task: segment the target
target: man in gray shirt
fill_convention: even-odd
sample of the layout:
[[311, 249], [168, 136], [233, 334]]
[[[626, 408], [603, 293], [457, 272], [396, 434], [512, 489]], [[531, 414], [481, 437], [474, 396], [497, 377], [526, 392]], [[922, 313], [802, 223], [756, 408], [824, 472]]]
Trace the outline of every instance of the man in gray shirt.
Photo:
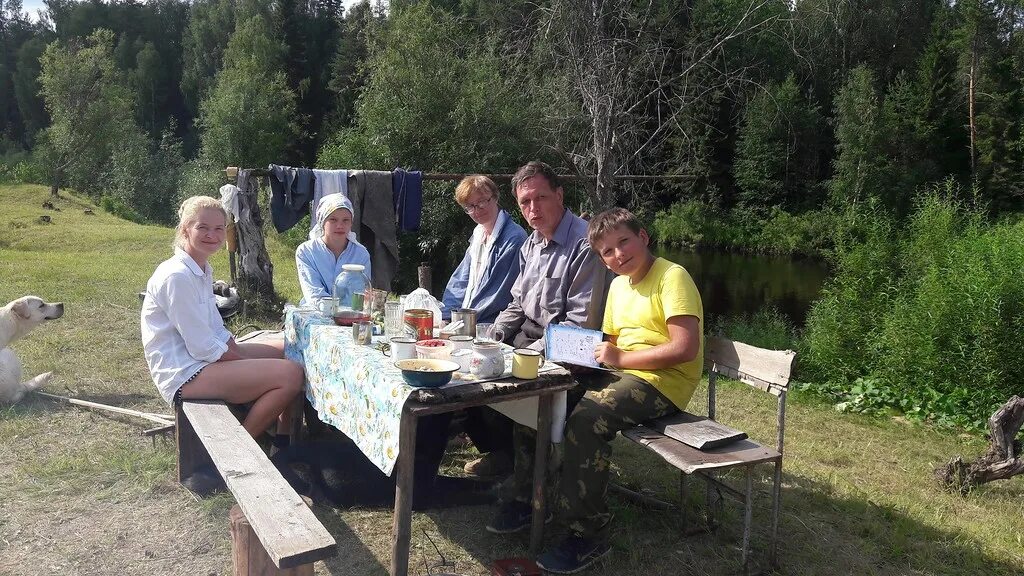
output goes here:
[[[504, 340], [518, 347], [529, 347], [539, 351], [545, 350], [544, 329], [548, 324], [559, 323], [591, 327], [600, 325], [599, 318], [588, 323], [594, 275], [604, 270], [599, 260], [591, 251], [587, 237], [588, 223], [565, 208], [562, 188], [558, 176], [550, 166], [542, 162], [532, 161], [521, 167], [513, 177], [512, 188], [521, 212], [533, 230], [521, 247], [519, 258], [520, 275], [511, 287], [512, 302], [495, 318], [494, 327], [501, 330]], [[512, 425], [511, 420], [484, 408], [469, 408], [464, 426], [474, 440], [491, 438], [485, 445], [477, 445], [483, 456], [467, 463], [463, 469], [469, 474], [479, 476], [495, 476], [507, 474], [514, 461], [515, 471], [511, 484], [516, 485], [515, 491], [528, 495], [532, 478], [532, 429]], [[515, 480], [521, 476], [527, 483], [520, 488]], [[519, 462], [526, 457], [530, 466], [523, 468]]]
[[[533, 160], [519, 169], [512, 180], [512, 187], [523, 216], [534, 230], [521, 247], [520, 256], [521, 273], [512, 288], [512, 303], [495, 319], [495, 326], [502, 330], [507, 341], [518, 347], [528, 347], [538, 350], [544, 350], [544, 330], [547, 325], [557, 323], [591, 327], [600, 325], [599, 319], [590, 318], [591, 298], [595, 280], [601, 277], [601, 262], [591, 250], [587, 237], [588, 223], [565, 208], [562, 189], [558, 177], [548, 164]], [[531, 517], [530, 499], [533, 472], [535, 433], [532, 429], [516, 424], [514, 428], [514, 472], [501, 489], [503, 503], [497, 514], [486, 526], [487, 530], [501, 534], [519, 531], [529, 526]], [[569, 411], [582, 394], [570, 392]]]
[[544, 351], [544, 330], [547, 325], [560, 323], [581, 326], [588, 325], [588, 314], [595, 274], [601, 263], [591, 251], [587, 237], [587, 222], [565, 208], [562, 188], [557, 174], [544, 162], [532, 161], [520, 168], [512, 179], [513, 192], [523, 215], [533, 230], [520, 249], [520, 275], [511, 288], [512, 302], [495, 318], [495, 328], [502, 330], [506, 340], [518, 347], [527, 347]]

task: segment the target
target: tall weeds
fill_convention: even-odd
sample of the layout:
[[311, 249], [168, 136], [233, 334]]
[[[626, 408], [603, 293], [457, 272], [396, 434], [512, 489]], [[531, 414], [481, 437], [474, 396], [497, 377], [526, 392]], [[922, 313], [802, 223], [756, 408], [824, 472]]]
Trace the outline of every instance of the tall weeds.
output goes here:
[[1020, 389], [1018, 370], [1024, 357], [1019, 340], [1024, 336], [1024, 223], [987, 224], [980, 209], [956, 199], [959, 191], [948, 181], [921, 196], [910, 219], [900, 227], [887, 217], [876, 214], [849, 215], [846, 228], [840, 232], [835, 255], [836, 274], [810, 312], [801, 347], [801, 379], [816, 382], [811, 387], [841, 400], [838, 407], [865, 412], [893, 408], [915, 418], [959, 426], [980, 427], [998, 404]]

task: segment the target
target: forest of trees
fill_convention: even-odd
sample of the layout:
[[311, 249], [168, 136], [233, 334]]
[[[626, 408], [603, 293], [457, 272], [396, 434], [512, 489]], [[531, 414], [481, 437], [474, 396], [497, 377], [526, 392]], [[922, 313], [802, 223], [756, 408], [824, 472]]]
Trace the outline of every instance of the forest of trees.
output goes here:
[[[596, 177], [566, 191], [575, 211], [626, 205], [650, 224], [658, 241], [830, 257], [834, 277], [812, 310], [798, 342], [802, 376], [852, 409], [895, 408], [909, 415], [976, 427], [1011, 390], [1020, 355], [1014, 344], [1024, 330], [1024, 272], [1024, 0], [396, 0], [343, 6], [339, 0], [113, 0], [48, 0], [39, 18], [29, 18], [19, 0], [0, 0], [0, 182], [34, 182], [85, 194], [111, 212], [138, 221], [169, 223], [182, 196], [215, 193], [226, 165], [261, 167], [269, 163], [389, 170], [398, 166], [436, 172], [510, 172], [528, 159], [544, 158], [562, 172]], [[462, 255], [471, 224], [451, 199], [451, 183], [426, 186], [422, 231], [402, 238], [403, 262], [452, 262]], [[617, 180], [623, 174], [679, 176], [654, 183]], [[961, 378], [968, 367], [979, 379], [966, 385]]]
[[[224, 165], [288, 164], [377, 168], [410, 167], [428, 170], [506, 171], [531, 157], [543, 157], [566, 172], [597, 175], [597, 182], [573, 196], [582, 209], [626, 204], [651, 212], [682, 200], [736, 211], [749, 221], [868, 203], [905, 215], [921, 187], [950, 177], [994, 215], [1019, 209], [1024, 191], [1024, 41], [1024, 3], [1019, 0], [749, 0], [665, 1], [555, 0], [541, 1], [460, 0], [364, 2], [345, 10], [339, 0], [48, 1], [38, 20], [29, 17], [18, 0], [1, 0], [0, 18], [0, 156], [4, 178], [71, 187], [130, 217], [167, 222], [181, 193], [209, 192]], [[687, 174], [691, 179], [642, 186], [614, 181], [613, 174]]]

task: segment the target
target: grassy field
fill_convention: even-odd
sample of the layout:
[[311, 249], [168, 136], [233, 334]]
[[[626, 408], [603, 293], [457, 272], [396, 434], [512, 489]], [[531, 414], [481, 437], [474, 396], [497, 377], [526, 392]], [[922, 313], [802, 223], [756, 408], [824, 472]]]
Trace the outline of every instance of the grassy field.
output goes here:
[[[943, 493], [932, 480], [931, 470], [956, 453], [971, 457], [985, 450], [984, 438], [944, 434], [898, 421], [842, 415], [813, 400], [792, 395], [788, 413], [780, 546], [781, 574], [1019, 574], [1024, 572], [1024, 478], [986, 486], [963, 498]], [[231, 574], [227, 513], [232, 503], [230, 493], [198, 501], [175, 483], [173, 446], [141, 437], [145, 423], [78, 409], [33, 396], [12, 407], [0, 407], [0, 574]], [[156, 265], [171, 253], [172, 229], [127, 223], [100, 212], [86, 216], [87, 203], [71, 198], [57, 201], [58, 213], [40, 209], [48, 190], [37, 186], [0, 186], [0, 299], [3, 303], [29, 293], [66, 304], [65, 316], [14, 344], [29, 377], [51, 369], [56, 375], [49, 392], [154, 412], [168, 411], [149, 379], [138, 338], [138, 296]], [[613, 555], [588, 574], [727, 574], [737, 572], [739, 507], [728, 502], [723, 527], [714, 534], [681, 540], [673, 513], [649, 511], [612, 497], [616, 518]], [[439, 559], [424, 534], [428, 533], [461, 574], [487, 574], [492, 559], [525, 554], [525, 535], [501, 539], [482, 530], [492, 508], [481, 506], [414, 514], [412, 567], [414, 574], [427, 574], [426, 565]], [[371, 508], [339, 510], [317, 506], [315, 512], [339, 542], [339, 557], [316, 566], [317, 574], [385, 574], [389, 564], [391, 511]], [[676, 500], [677, 473], [644, 451], [619, 440], [614, 458], [619, 483]], [[760, 439], [773, 438], [774, 400], [738, 384], [725, 384], [720, 395], [720, 417]], [[270, 239], [278, 291], [294, 301], [298, 294], [292, 255]], [[758, 500], [754, 527], [766, 526], [767, 498]], [[223, 253], [212, 262], [219, 279], [229, 276]], [[448, 465], [456, 469], [468, 455], [457, 451], [448, 456]], [[764, 531], [756, 532], [755, 553], [764, 545]], [[43, 213], [52, 216], [51, 224], [38, 223]]]

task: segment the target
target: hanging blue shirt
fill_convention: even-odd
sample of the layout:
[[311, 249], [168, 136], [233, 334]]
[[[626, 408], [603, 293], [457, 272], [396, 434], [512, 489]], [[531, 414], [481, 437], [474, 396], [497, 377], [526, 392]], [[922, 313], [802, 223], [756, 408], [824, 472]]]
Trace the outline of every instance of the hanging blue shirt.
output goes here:
[[303, 242], [296, 250], [296, 263], [299, 281], [303, 296], [300, 305], [315, 304], [321, 299], [333, 296], [333, 282], [342, 271], [343, 264], [362, 264], [365, 268], [365, 274], [370, 278], [370, 256], [367, 249], [359, 243], [350, 239], [346, 248], [337, 259], [321, 237]]
[[[525, 230], [511, 219], [503, 210], [499, 215], [498, 221], [504, 221], [500, 228], [486, 263], [476, 291], [470, 302], [470, 307], [477, 311], [476, 322], [481, 323], [491, 323], [498, 315], [512, 300], [511, 289], [520, 272], [519, 250], [527, 237]], [[451, 277], [444, 292], [443, 299], [442, 318], [449, 321], [452, 311], [463, 307], [472, 264], [471, 245], [460, 264]]]

